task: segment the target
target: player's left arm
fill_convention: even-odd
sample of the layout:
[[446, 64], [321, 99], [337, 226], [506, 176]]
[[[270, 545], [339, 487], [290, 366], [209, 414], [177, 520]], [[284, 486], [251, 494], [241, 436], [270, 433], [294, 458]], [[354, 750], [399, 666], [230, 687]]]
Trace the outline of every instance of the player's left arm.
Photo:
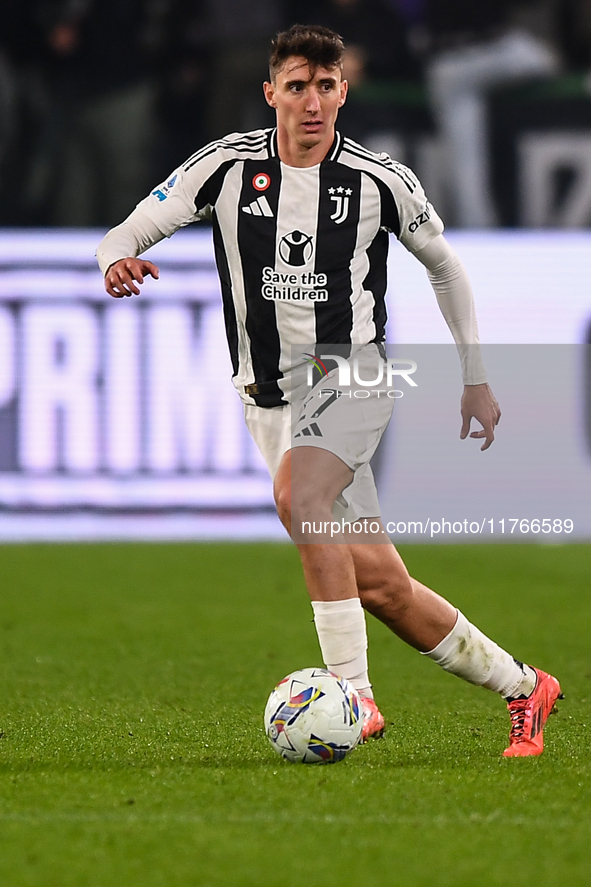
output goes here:
[[[471, 285], [462, 263], [443, 235], [443, 222], [427, 199], [421, 184], [411, 170], [381, 154], [383, 182], [390, 188], [393, 200], [382, 203], [382, 224], [386, 230], [396, 233], [400, 241], [426, 268], [440, 308], [454, 338], [460, 357], [464, 387], [461, 407], [462, 423], [460, 437], [485, 438], [481, 449], [487, 449], [494, 439], [494, 430], [500, 418], [500, 410], [488, 384], [479, 344], [478, 331]], [[470, 433], [470, 424], [472, 417], [482, 424], [481, 430]]]
[[[460, 436], [463, 440], [470, 434], [471, 438], [484, 439], [482, 450], [488, 449], [494, 439], [494, 430], [501, 416], [499, 406], [488, 384], [479, 344], [478, 330], [471, 285], [466, 271], [459, 258], [442, 234], [438, 234], [413, 253], [426, 268], [437, 298], [440, 309], [451, 331], [460, 355], [464, 387], [461, 405], [462, 424]], [[483, 429], [469, 433], [472, 417], [481, 423]]]

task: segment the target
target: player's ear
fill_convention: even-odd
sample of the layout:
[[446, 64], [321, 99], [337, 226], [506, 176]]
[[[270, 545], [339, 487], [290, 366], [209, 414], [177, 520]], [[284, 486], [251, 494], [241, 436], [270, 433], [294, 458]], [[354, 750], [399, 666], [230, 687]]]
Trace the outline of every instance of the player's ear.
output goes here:
[[346, 100], [348, 92], [348, 81], [342, 80], [340, 84], [340, 96], [338, 106], [339, 108], [343, 106]]
[[263, 84], [263, 91], [267, 102], [270, 106], [274, 108], [276, 107], [275, 94], [275, 87], [273, 83], [266, 80]]

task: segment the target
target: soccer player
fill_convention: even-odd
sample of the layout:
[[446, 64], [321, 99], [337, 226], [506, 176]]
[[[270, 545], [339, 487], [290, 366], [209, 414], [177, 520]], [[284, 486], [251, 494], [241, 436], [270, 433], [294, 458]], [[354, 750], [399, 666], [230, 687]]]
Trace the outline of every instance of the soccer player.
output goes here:
[[[556, 678], [513, 659], [443, 598], [411, 577], [386, 534], [363, 540], [340, 532], [331, 542], [302, 530], [309, 521], [380, 519], [379, 504], [369, 461], [389, 420], [393, 400], [325, 397], [320, 407], [322, 391], [337, 392], [338, 348], [384, 359], [387, 236], [392, 232], [427, 270], [441, 310], [459, 348], [464, 383], [461, 436], [481, 439], [483, 451], [491, 445], [501, 412], [488, 385], [480, 355], [472, 294], [465, 270], [442, 234], [443, 225], [412, 172], [386, 155], [376, 155], [336, 132], [335, 121], [348, 92], [341, 70], [344, 47], [339, 35], [319, 26], [294, 26], [274, 39], [264, 96], [277, 115], [275, 129], [232, 134], [199, 150], [136, 207], [129, 217], [105, 236], [96, 253], [108, 293], [115, 298], [139, 294], [145, 276], [159, 277], [158, 267], [139, 256], [148, 247], [198, 219], [211, 218], [235, 386], [243, 401], [246, 422], [270, 469], [279, 516], [298, 546], [325, 666], [350, 680], [362, 696], [365, 714], [364, 737], [382, 734], [385, 722], [373, 698], [368, 672], [365, 608], [401, 638], [453, 674], [499, 693], [507, 702], [512, 722], [507, 756], [537, 755], [543, 751], [543, 727], [561, 691]], [[334, 354], [337, 360], [300, 406], [292, 396], [308, 355], [294, 347], [309, 342], [315, 355]], [[473, 417], [483, 428], [469, 433]]]

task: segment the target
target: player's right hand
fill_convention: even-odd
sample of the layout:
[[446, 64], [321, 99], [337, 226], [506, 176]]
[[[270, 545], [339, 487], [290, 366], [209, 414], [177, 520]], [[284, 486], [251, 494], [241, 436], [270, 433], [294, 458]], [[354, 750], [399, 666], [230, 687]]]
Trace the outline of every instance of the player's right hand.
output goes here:
[[119, 298], [126, 296], [139, 295], [140, 291], [138, 284], [143, 284], [145, 275], [150, 275], [155, 279], [159, 279], [159, 268], [148, 260], [128, 257], [119, 260], [110, 265], [105, 276], [105, 289], [112, 297]]

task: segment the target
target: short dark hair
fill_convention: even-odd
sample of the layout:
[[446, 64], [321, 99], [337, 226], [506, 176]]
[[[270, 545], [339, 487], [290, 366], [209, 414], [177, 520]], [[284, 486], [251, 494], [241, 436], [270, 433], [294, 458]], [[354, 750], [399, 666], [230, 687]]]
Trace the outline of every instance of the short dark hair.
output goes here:
[[295, 24], [285, 31], [278, 33], [272, 44], [269, 62], [271, 81], [281, 71], [287, 59], [293, 56], [301, 56], [307, 60], [313, 73], [317, 67], [329, 68], [342, 67], [343, 56], [345, 48], [341, 36], [335, 32], [323, 26], [317, 25], [305, 25]]

